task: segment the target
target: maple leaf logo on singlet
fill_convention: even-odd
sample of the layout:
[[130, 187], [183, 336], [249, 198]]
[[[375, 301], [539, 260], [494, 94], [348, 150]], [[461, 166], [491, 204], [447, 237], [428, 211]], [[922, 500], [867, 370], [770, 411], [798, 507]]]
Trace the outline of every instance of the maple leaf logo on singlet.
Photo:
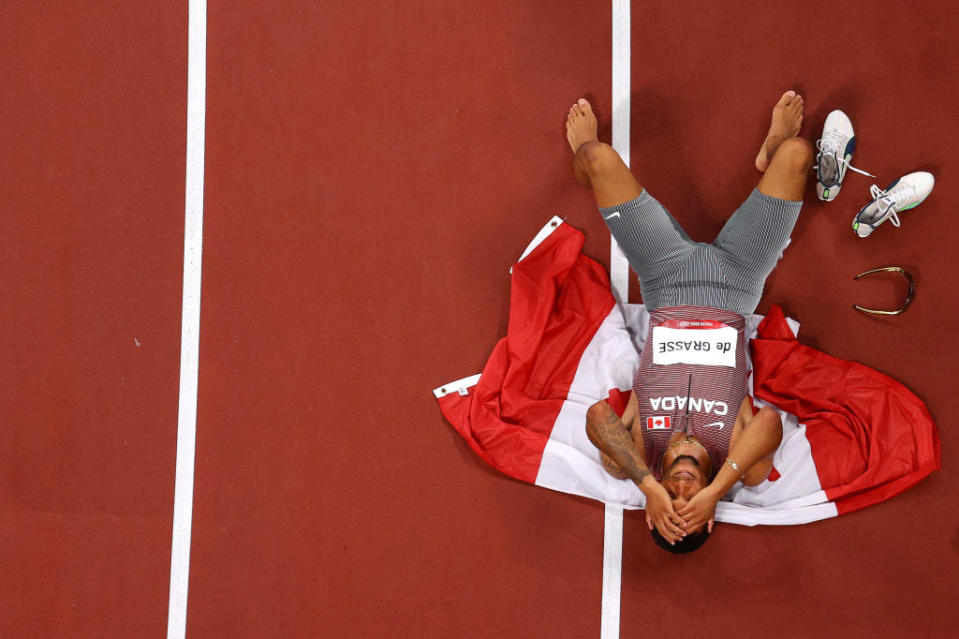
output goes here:
[[647, 417], [647, 430], [668, 430], [670, 427], [670, 416], [665, 416], [663, 417]]

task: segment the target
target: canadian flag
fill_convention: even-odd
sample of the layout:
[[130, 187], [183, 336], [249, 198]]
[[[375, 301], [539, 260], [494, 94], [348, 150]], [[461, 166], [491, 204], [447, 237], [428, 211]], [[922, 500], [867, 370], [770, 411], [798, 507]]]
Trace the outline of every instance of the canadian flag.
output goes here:
[[[622, 415], [648, 331], [648, 315], [642, 305], [616, 305], [604, 268], [581, 253], [584, 236], [555, 216], [542, 230], [512, 269], [510, 311], [507, 335], [497, 343], [481, 374], [457, 380], [433, 390], [444, 416], [483, 460], [510, 476], [540, 486], [634, 509], [645, 507], [644, 496], [631, 481], [615, 479], [603, 470], [598, 451], [588, 440], [585, 430], [586, 412], [591, 404], [604, 398]], [[752, 340], [746, 354], [753, 371], [750, 382], [756, 406], [773, 405], [783, 418], [784, 438], [774, 457], [774, 470], [761, 485], [732, 492], [717, 505], [716, 520], [747, 525], [800, 524], [842, 514], [883, 501], [911, 487], [941, 466], [937, 427], [923, 402], [896, 380], [855, 362], [840, 360], [797, 342], [798, 325], [774, 305], [767, 316], [747, 316], [746, 336]]]
[[668, 430], [670, 427], [670, 416], [665, 416], [663, 417], [647, 417], [647, 429], [656, 430]]

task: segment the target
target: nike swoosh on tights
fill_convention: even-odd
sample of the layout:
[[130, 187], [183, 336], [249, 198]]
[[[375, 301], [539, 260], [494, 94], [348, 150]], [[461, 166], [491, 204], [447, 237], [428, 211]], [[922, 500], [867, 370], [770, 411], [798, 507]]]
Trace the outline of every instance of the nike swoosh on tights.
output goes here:
[[615, 217], [621, 217], [620, 212], [616, 211], [608, 216], [609, 217], [604, 217], [605, 220], [609, 220]]
[[724, 427], [724, 423], [722, 422], [715, 422], [707, 424], [706, 423], [706, 427], [718, 426], [720, 430]]

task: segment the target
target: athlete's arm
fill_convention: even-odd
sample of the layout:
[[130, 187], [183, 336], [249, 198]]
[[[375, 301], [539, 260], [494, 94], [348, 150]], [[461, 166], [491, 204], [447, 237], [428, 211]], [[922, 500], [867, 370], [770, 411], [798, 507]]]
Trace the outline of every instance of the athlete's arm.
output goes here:
[[652, 477], [646, 464], [643, 452], [636, 447], [627, 424], [632, 425], [633, 419], [630, 415], [630, 407], [625, 412], [622, 420], [606, 401], [600, 401], [591, 406], [587, 412], [587, 434], [591, 442], [599, 449], [602, 454], [608, 457], [621, 469], [641, 488], [645, 477]]
[[648, 518], [656, 527], [664, 538], [671, 542], [679, 541], [684, 534], [681, 527], [683, 521], [674, 511], [668, 493], [654, 477], [648, 468], [641, 452], [635, 445], [632, 435], [612, 408], [604, 401], [600, 401], [590, 407], [587, 413], [587, 434], [590, 440], [601, 452], [606, 454], [618, 465], [646, 496], [646, 510]]
[[[741, 469], [745, 469], [745, 475], [742, 479], [745, 485], [755, 485], [761, 482], [770, 471], [772, 455], [782, 440], [782, 424], [779, 414], [769, 407], [765, 407], [746, 421], [739, 435], [731, 444], [727, 459], [735, 462]], [[741, 477], [739, 473], [728, 463], [724, 463], [709, 485], [696, 494], [677, 513], [686, 520], [687, 528], [693, 529], [707, 521], [711, 529], [716, 504]], [[752, 410], [746, 409], [747, 415]]]
[[631, 391], [625, 410], [621, 419], [626, 428], [631, 431], [638, 418], [638, 401], [635, 391]]
[[[638, 416], [638, 403], [636, 398], [635, 391], [632, 391], [621, 419], [622, 424], [627, 430], [632, 432], [635, 443], [638, 435], [639, 439], [637, 447], [642, 456], [644, 449], [642, 443], [642, 436], [641, 429], [634, 430], [633, 426]], [[630, 479], [629, 475], [614, 461], [605, 453], [600, 450], [601, 461], [604, 468], [611, 476], [621, 480], [625, 480]]]
[[739, 441], [741, 437], [734, 437], [731, 442], [729, 456], [745, 470], [742, 482], [745, 486], [755, 486], [766, 479], [773, 464], [773, 456], [782, 439], [782, 422], [777, 411], [767, 406], [754, 414], [752, 410], [752, 405], [748, 397], [744, 399], [742, 408], [738, 417], [742, 420], [741, 434], [749, 430], [749, 438], [753, 445], [757, 445], [766, 452], [760, 455], [759, 460], [747, 466], [742, 464], [737, 457], [731, 456], [741, 454]]
[[[642, 428], [634, 426], [638, 423], [639, 414], [638, 403], [635, 391], [632, 391], [621, 419], [624, 427], [631, 433], [635, 446], [645, 462], [645, 449], [642, 431]], [[607, 472], [618, 479], [624, 480], [629, 479], [629, 475], [621, 468], [607, 455], [601, 451], [600, 454], [603, 465]]]

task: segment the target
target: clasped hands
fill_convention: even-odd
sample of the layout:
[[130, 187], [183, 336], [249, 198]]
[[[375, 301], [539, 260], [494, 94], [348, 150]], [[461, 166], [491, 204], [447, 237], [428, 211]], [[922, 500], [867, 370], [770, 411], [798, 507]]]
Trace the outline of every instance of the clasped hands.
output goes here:
[[702, 489], [677, 510], [674, 510], [673, 501], [662, 484], [651, 477], [647, 477], [641, 488], [646, 496], [646, 521], [651, 531], [654, 525], [662, 537], [672, 544], [680, 540], [690, 531], [696, 530], [705, 523], [708, 532], [712, 532], [715, 509], [720, 497], [708, 486]]

